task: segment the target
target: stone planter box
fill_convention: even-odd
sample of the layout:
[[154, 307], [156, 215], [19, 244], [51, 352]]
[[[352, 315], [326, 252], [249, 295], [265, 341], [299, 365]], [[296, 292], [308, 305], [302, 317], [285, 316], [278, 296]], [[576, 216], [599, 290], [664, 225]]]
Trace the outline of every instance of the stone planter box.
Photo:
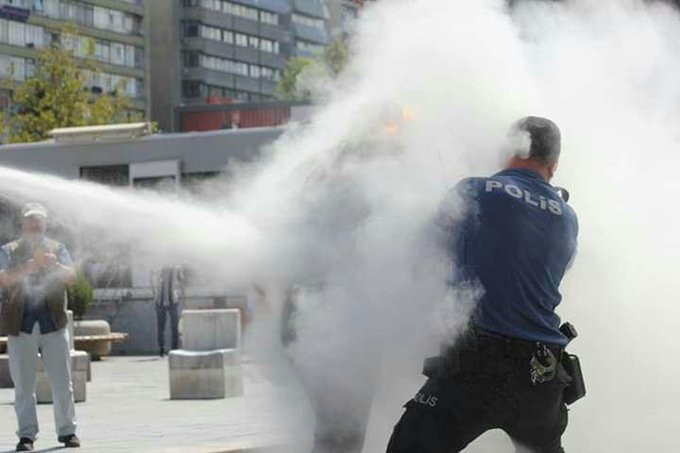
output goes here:
[[[107, 335], [108, 337], [111, 333], [111, 329], [109, 323], [104, 320], [83, 320], [74, 322], [74, 338], [76, 343], [76, 349], [88, 352], [92, 360], [97, 361], [102, 357], [111, 354], [112, 339], [105, 339]], [[82, 342], [78, 341], [78, 337], [96, 337], [99, 336], [105, 338], [99, 340]]]
[[[74, 393], [74, 399], [76, 403], [86, 401], [86, 382], [89, 381], [90, 365], [90, 359], [87, 352], [81, 351], [71, 350], [71, 377]], [[42, 404], [52, 403], [52, 394], [51, 387], [42, 359], [39, 361], [36, 385], [36, 395], [37, 403]]]
[[216, 399], [243, 395], [243, 380], [240, 353], [237, 349], [222, 349], [211, 351], [199, 351], [173, 350], [169, 352], [170, 399]]

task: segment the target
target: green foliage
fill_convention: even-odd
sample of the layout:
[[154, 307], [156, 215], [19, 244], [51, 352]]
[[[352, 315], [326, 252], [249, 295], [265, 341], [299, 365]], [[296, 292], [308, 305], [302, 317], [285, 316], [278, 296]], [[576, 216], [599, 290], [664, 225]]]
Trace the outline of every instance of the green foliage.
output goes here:
[[[32, 142], [47, 139], [49, 131], [56, 128], [95, 125], [132, 121], [137, 119], [126, 117], [126, 111], [130, 105], [128, 99], [118, 93], [123, 91], [119, 86], [115, 94], [104, 94], [95, 97], [86, 87], [83, 72], [77, 63], [84, 64], [76, 59], [70, 51], [61, 46], [55, 45], [40, 51], [34, 74], [15, 90], [13, 98], [14, 113], [3, 119], [2, 123], [5, 127], [9, 142]], [[89, 58], [83, 62], [87, 69], [97, 71], [96, 66]], [[69, 37], [69, 31], [63, 31], [62, 42], [66, 42]], [[93, 52], [94, 44], [88, 46]]]
[[68, 297], [68, 308], [73, 311], [75, 319], [81, 320], [92, 302], [94, 298], [93, 289], [86, 277], [82, 273], [78, 272], [75, 283], [67, 289]]
[[311, 101], [313, 81], [337, 77], [342, 71], [348, 62], [348, 51], [346, 41], [338, 39], [330, 44], [321, 55], [314, 58], [296, 57], [290, 59], [282, 72], [280, 80], [276, 88], [277, 97], [282, 100], [297, 101]]
[[346, 42], [341, 39], [335, 39], [325, 50], [323, 57], [324, 62], [334, 76], [337, 76], [343, 70], [347, 63], [348, 59], [348, 50]]
[[311, 98], [311, 92], [307, 90], [298, 87], [298, 79], [301, 74], [315, 64], [315, 61], [309, 58], [301, 57], [295, 57], [289, 60], [282, 72], [280, 80], [277, 85], [276, 90], [277, 97], [282, 100], [302, 100], [309, 101]]

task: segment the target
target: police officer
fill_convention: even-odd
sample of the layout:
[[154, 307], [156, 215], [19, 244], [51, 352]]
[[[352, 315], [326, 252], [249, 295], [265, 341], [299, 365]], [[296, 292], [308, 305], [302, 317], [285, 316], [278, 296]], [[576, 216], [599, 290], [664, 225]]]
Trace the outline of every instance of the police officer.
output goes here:
[[577, 217], [550, 182], [557, 168], [560, 151], [560, 131], [552, 121], [538, 117], [527, 117], [518, 121], [511, 130], [517, 147], [505, 170], [487, 178], [467, 178], [460, 182], [452, 193], [453, 198], [465, 200], [465, 214], [457, 217], [443, 212], [439, 219], [455, 271], [452, 280], [453, 287], [479, 289], [480, 296], [467, 331], [451, 346], [443, 346], [439, 357], [426, 360], [424, 373], [429, 379], [416, 396], [405, 405], [406, 410], [395, 427], [387, 449], [388, 453], [447, 453], [460, 451], [488, 429], [503, 429], [517, 446], [539, 453], [562, 453], [561, 436], [567, 426], [567, 411], [562, 394], [571, 379], [560, 362], [567, 339], [559, 330], [560, 320], [554, 311], [562, 299], [558, 287], [576, 251]]

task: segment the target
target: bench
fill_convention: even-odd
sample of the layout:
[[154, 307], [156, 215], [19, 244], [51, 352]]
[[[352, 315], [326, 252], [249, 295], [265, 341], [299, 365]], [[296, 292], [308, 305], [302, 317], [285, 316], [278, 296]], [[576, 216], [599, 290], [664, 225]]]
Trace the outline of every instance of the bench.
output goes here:
[[[74, 337], [75, 349], [83, 349], [88, 350], [87, 346], [101, 342], [119, 343], [128, 340], [129, 336], [129, 333], [112, 332], [111, 333], [98, 335], [78, 335]], [[7, 344], [7, 337], [0, 337], [0, 353], [6, 350]], [[98, 356], [92, 358], [96, 360]]]
[[[75, 335], [74, 340], [75, 350], [84, 350], [90, 352], [93, 360], [99, 360], [102, 355], [107, 355], [110, 350], [110, 343], [120, 343], [128, 340], [129, 336], [129, 333], [112, 332], [107, 334], [87, 335]], [[96, 345], [108, 344], [108, 347], [101, 348]], [[100, 353], [104, 353], [106, 350], [106, 354], [97, 354]]]

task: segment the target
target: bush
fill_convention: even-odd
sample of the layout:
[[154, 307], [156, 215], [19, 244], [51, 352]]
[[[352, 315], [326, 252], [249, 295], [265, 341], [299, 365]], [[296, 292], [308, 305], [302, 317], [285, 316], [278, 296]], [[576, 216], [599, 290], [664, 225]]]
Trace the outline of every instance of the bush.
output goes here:
[[86, 277], [81, 273], [79, 271], [75, 283], [67, 289], [68, 297], [68, 308], [73, 311], [75, 319], [81, 320], [94, 298], [93, 289]]

